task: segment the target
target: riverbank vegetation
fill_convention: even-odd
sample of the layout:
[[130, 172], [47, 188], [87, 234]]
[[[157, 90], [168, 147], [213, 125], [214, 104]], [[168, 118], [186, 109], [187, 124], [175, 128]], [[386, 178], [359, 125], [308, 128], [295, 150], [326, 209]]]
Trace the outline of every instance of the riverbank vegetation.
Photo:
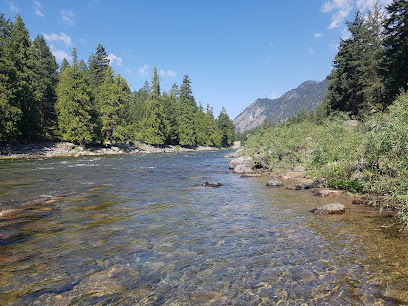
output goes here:
[[283, 123], [266, 123], [260, 128], [241, 136], [245, 141], [245, 149], [254, 159], [255, 167], [268, 170], [281, 172], [293, 167], [304, 166], [308, 171], [307, 175], [326, 179], [326, 186], [377, 196], [384, 195], [388, 198], [384, 205], [396, 207], [404, 226], [408, 228], [408, 51], [408, 1], [395, 1], [383, 12], [377, 3], [366, 16], [357, 12], [353, 21], [347, 23], [351, 38], [341, 40], [329, 79], [328, 92], [321, 106], [310, 112], [304, 111]]
[[8, 19], [1, 13], [0, 18], [0, 142], [27, 142], [46, 139], [70, 141], [76, 143], [112, 143], [132, 141], [140, 141], [153, 145], [167, 145], [228, 147], [234, 143], [234, 127], [224, 107], [218, 117], [214, 116], [212, 107], [208, 105], [204, 108], [201, 103], [197, 103], [193, 95], [190, 77], [186, 74], [180, 86], [175, 84], [168, 92], [161, 89], [157, 68], [154, 68], [151, 83], [146, 82], [142, 88], [132, 92], [125, 78], [113, 71], [105, 47], [99, 44], [94, 53], [90, 55], [88, 62], [79, 59], [77, 49], [72, 49], [72, 64], [65, 59], [59, 67], [43, 36], [39, 35], [32, 41], [21, 17], [17, 15], [14, 22]]

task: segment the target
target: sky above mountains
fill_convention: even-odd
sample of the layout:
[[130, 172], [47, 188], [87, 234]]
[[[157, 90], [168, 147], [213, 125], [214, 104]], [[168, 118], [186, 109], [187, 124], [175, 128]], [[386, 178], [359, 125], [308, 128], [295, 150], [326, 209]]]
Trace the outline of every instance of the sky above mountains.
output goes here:
[[[162, 0], [111, 1], [103, 0], [62, 1], [42, 0], [0, 0], [0, 13], [13, 20], [16, 14], [21, 15], [33, 39], [38, 33], [43, 35], [59, 64], [65, 56], [70, 60], [69, 49], [77, 47], [80, 59], [87, 60], [100, 42], [105, 47], [115, 71], [125, 77], [134, 91], [140, 89], [146, 80], [150, 82], [153, 66], [157, 67], [160, 74], [162, 89], [169, 90], [174, 83], [181, 84], [183, 75], [187, 74], [191, 77], [193, 93], [197, 101], [213, 106], [216, 116], [224, 105], [232, 119], [236, 116], [257, 98], [276, 98], [307, 80], [323, 80], [330, 72], [340, 39], [348, 36], [345, 21], [352, 20], [357, 10], [365, 12], [373, 6], [376, 0], [301, 0], [279, 1], [258, 0], [252, 1], [230, 0], [199, 0], [195, 1], [179, 0], [168, 1]], [[388, 5], [392, 0], [379, 0], [380, 5]]]

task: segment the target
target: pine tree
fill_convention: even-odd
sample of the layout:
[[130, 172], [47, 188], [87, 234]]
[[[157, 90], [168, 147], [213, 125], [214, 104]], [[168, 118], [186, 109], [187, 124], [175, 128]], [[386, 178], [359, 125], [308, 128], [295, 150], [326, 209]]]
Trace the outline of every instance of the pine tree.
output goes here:
[[89, 58], [88, 65], [89, 78], [92, 87], [96, 93], [99, 89], [99, 87], [103, 82], [105, 78], [106, 69], [108, 69], [109, 65], [109, 60], [107, 54], [103, 45], [99, 44], [96, 49], [95, 55], [93, 52]]
[[58, 82], [58, 65], [56, 62], [54, 57], [46, 43], [42, 35], [38, 35], [33, 42], [32, 46], [33, 64], [33, 69], [36, 77], [33, 79], [35, 83], [34, 87], [37, 92], [41, 110], [43, 126], [48, 127], [55, 123], [56, 119], [55, 109], [56, 97], [55, 89]]
[[92, 91], [85, 75], [80, 69], [76, 55], [77, 53], [75, 49], [73, 49], [73, 65], [70, 67], [66, 67], [61, 74], [60, 81], [56, 89], [57, 97], [56, 109], [58, 117], [58, 121], [59, 127], [63, 140], [79, 143], [89, 142], [90, 141], [95, 140], [94, 125], [92, 121]]
[[31, 43], [28, 30], [26, 28], [20, 15], [17, 15], [11, 28], [10, 47], [13, 51], [11, 54], [11, 59], [16, 69], [16, 81], [13, 86], [14, 88], [14, 102], [11, 104], [18, 107], [21, 111], [21, 118], [18, 122], [19, 133], [23, 139], [32, 139], [37, 138], [42, 134], [41, 115], [39, 104], [39, 100], [33, 87], [33, 80], [35, 76], [32, 65]]
[[68, 61], [66, 61], [68, 60], [64, 58], [61, 64], [60, 71], [61, 74], [65, 69], [65, 68], [70, 67], [70, 65]]
[[130, 97], [130, 89], [125, 79], [120, 76], [113, 75], [112, 67], [108, 67], [106, 70], [105, 79], [101, 86], [97, 97], [98, 109], [101, 120], [101, 132], [104, 140], [109, 140], [111, 143], [120, 140], [124, 140], [126, 134], [123, 121], [123, 115], [122, 110], [124, 106], [129, 103]]
[[206, 141], [205, 145], [210, 146], [216, 147], [220, 147], [221, 146], [222, 138], [221, 132], [217, 124], [217, 122], [214, 116], [213, 112], [213, 108], [208, 105], [207, 106], [207, 110], [205, 116], [205, 124], [206, 128], [205, 129], [207, 137], [207, 141]]
[[150, 90], [149, 97], [146, 102], [146, 112], [141, 124], [143, 138], [146, 143], [151, 144], [160, 145], [164, 144], [167, 137], [167, 133], [168, 123], [165, 117], [165, 112], [160, 100], [160, 79], [158, 76], [157, 69], [158, 68], [154, 67]]
[[3, 14], [0, 14], [0, 141], [7, 141], [12, 139], [16, 139], [19, 135], [18, 123], [21, 119], [22, 113], [19, 107], [18, 102], [15, 96], [16, 92], [15, 84], [17, 83], [17, 70], [12, 60], [12, 54], [14, 51], [11, 47], [11, 28], [12, 26], [10, 20], [6, 20]]
[[192, 96], [191, 82], [188, 75], [184, 75], [183, 82], [180, 87], [179, 100], [177, 112], [178, 118], [178, 136], [180, 145], [188, 146], [192, 146], [196, 145], [196, 138], [194, 126], [194, 115], [196, 111], [197, 107], [195, 100], [193, 94]]
[[326, 97], [326, 102], [331, 109], [349, 112], [353, 115], [359, 115], [370, 110], [383, 108], [383, 86], [379, 72], [380, 65], [383, 51], [381, 45], [383, 35], [380, 31], [382, 19], [381, 12], [377, 4], [368, 16], [366, 21], [363, 15], [357, 12], [355, 18], [352, 22], [347, 22], [348, 28], [351, 34], [350, 38], [341, 41], [338, 53], [333, 64], [334, 68], [328, 78], [330, 80]]
[[226, 110], [223, 106], [218, 117], [217, 123], [221, 133], [221, 146], [225, 147], [229, 147], [233, 145], [235, 140], [235, 129], [234, 125], [232, 121], [228, 115]]
[[399, 94], [401, 90], [408, 90], [408, 2], [405, 0], [395, 0], [387, 7], [388, 17], [385, 24], [385, 33], [387, 37], [385, 43], [386, 50], [384, 60], [384, 77], [386, 81], [387, 101], [389, 103]]

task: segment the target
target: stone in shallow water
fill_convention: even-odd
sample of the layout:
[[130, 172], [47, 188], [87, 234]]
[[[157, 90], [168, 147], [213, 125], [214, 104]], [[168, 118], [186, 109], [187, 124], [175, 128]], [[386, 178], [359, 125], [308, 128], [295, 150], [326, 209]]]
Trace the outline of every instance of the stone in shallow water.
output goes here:
[[261, 176], [260, 174], [255, 174], [247, 173], [249, 174], [245, 174], [241, 175], [241, 178], [258, 177], [262, 177]]
[[345, 213], [345, 207], [343, 204], [337, 203], [330, 203], [313, 209], [310, 211], [316, 214], [326, 215], [329, 214], [340, 214]]
[[266, 186], [269, 186], [274, 187], [281, 186], [282, 184], [282, 183], [279, 179], [275, 178], [271, 178], [267, 181]]
[[223, 184], [218, 182], [206, 182], [202, 184], [202, 186], [207, 187], [217, 188], [218, 187], [223, 186]]

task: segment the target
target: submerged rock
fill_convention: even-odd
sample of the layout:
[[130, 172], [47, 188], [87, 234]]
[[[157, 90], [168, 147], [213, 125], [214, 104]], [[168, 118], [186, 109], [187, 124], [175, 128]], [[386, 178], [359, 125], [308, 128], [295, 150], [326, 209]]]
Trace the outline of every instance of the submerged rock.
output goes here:
[[206, 182], [202, 184], [202, 186], [207, 187], [217, 188], [221, 186], [223, 186], [223, 184], [218, 182]]
[[316, 195], [319, 196], [326, 197], [332, 194], [339, 194], [339, 191], [333, 190], [328, 190], [324, 189], [326, 190], [320, 190], [316, 192]]
[[282, 185], [282, 183], [279, 179], [275, 178], [271, 178], [267, 181], [266, 186], [275, 187], [277, 187]]
[[313, 184], [309, 184], [301, 183], [303, 184], [298, 184], [291, 186], [286, 187], [287, 190], [302, 190], [314, 188]]
[[250, 174], [245, 174], [241, 175], [241, 178], [257, 177], [261, 177], [261, 174], [249, 173]]
[[330, 214], [341, 214], [345, 213], [345, 207], [343, 204], [337, 203], [330, 203], [313, 209], [309, 212], [311, 212], [315, 214], [325, 215]]

